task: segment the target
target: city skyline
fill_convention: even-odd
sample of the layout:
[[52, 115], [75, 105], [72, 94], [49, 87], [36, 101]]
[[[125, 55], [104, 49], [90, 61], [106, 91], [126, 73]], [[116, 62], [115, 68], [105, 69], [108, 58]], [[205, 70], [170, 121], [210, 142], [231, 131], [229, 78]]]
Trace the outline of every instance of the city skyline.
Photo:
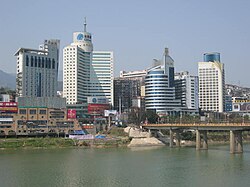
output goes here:
[[[189, 71], [193, 74], [198, 74], [198, 62], [202, 61], [203, 54], [207, 52], [219, 52], [221, 55], [221, 60], [225, 65], [226, 79], [226, 83], [239, 84], [243, 86], [250, 86], [250, 84], [247, 79], [247, 70], [249, 66], [245, 63], [249, 58], [248, 49], [250, 38], [247, 34], [250, 31], [248, 18], [249, 14], [248, 10], [250, 3], [244, 0], [240, 3], [233, 1], [218, 1], [201, 2], [194, 0], [188, 2], [184, 1], [173, 2], [169, 1], [159, 1], [155, 2], [143, 1], [143, 3], [130, 1], [122, 2], [113, 1], [101, 2], [74, 1], [74, 3], [63, 1], [53, 1], [55, 2], [45, 1], [41, 2], [25, 1], [25, 4], [15, 0], [2, 3], [0, 14], [1, 33], [0, 38], [2, 42], [0, 46], [1, 54], [0, 69], [10, 73], [15, 73], [16, 62], [14, 55], [15, 51], [20, 47], [37, 48], [39, 43], [48, 38], [60, 39], [61, 43], [60, 54], [60, 70], [62, 70], [62, 50], [67, 44], [71, 42], [71, 33], [83, 30], [84, 17], [87, 17], [88, 29], [93, 35], [94, 50], [102, 50], [102, 49], [114, 51], [115, 65], [114, 63], [115, 76], [118, 76], [121, 70], [127, 71], [142, 70], [150, 67], [154, 58], [158, 57], [162, 48], [168, 47], [175, 61], [177, 71]], [[40, 14], [38, 10], [42, 10]]]

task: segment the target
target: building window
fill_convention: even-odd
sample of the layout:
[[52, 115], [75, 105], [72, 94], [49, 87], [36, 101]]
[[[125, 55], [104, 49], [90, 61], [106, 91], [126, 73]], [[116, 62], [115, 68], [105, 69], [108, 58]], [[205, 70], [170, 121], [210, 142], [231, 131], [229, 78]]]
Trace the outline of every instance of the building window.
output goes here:
[[35, 55], [35, 67], [37, 67], [37, 57]]
[[48, 68], [51, 69], [51, 59], [49, 57], [48, 62]]
[[40, 69], [41, 65], [41, 58], [39, 56], [38, 61], [38, 66]]
[[19, 112], [19, 114], [26, 114], [26, 109], [20, 109]]
[[44, 58], [42, 56], [42, 65], [41, 63], [43, 69], [44, 67]]
[[32, 110], [34, 109], [30, 110], [30, 114], [36, 114], [36, 110]]
[[26, 54], [26, 66], [29, 66], [29, 58]]
[[34, 65], [33, 62], [34, 64], [33, 60], [33, 56], [31, 56], [31, 67], [35, 66]]
[[46, 110], [41, 110], [40, 109], [39, 114], [46, 114]]
[[55, 69], [55, 61], [56, 60], [52, 59], [52, 69]]
[[45, 58], [45, 68], [48, 68], [48, 60], [49, 59]]

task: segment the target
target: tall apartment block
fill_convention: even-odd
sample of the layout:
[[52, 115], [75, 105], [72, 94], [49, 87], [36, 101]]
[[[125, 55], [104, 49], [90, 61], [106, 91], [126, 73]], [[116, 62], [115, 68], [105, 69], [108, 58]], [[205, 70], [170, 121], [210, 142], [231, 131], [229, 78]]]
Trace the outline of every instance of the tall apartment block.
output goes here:
[[113, 104], [113, 79], [114, 75], [113, 68], [113, 63], [114, 59], [112, 51], [93, 51], [91, 64], [90, 67], [90, 81], [89, 92], [90, 96], [97, 97], [104, 97], [108, 99], [110, 104]]
[[17, 58], [17, 69], [16, 88], [17, 96], [22, 97], [27, 97], [25, 96], [34, 97], [52, 97], [56, 96], [57, 88], [58, 71], [59, 61], [59, 50], [60, 40], [51, 39], [49, 40], [45, 40], [43, 44], [39, 46], [39, 49], [19, 48], [15, 55]]
[[73, 43], [67, 46], [63, 50], [63, 96], [66, 98], [68, 106], [71, 108], [77, 108], [80, 110], [87, 107], [87, 98], [92, 96], [97, 97], [104, 97], [108, 99], [110, 103], [112, 102], [113, 92], [112, 79], [113, 81], [113, 52], [109, 51], [93, 51], [92, 37], [91, 33], [87, 32], [87, 25], [85, 20], [83, 32], [73, 32]]
[[198, 110], [199, 108], [199, 87], [198, 76], [194, 76], [189, 74], [189, 72], [185, 71], [183, 72], [175, 73], [175, 83], [176, 99], [180, 99], [181, 101], [181, 105], [189, 109]]
[[86, 31], [86, 21], [84, 24], [84, 32], [73, 32], [73, 42], [71, 45], [67, 46], [63, 49], [63, 96], [66, 98], [67, 104], [76, 104], [87, 103], [87, 98], [89, 95], [90, 70], [90, 68], [92, 57], [93, 48], [92, 39], [91, 33]]
[[199, 83], [199, 100], [200, 108], [205, 111], [222, 112], [224, 111], [225, 95], [225, 79], [224, 64], [220, 62], [220, 53], [205, 53], [204, 56], [204, 61], [198, 63]]
[[140, 96], [140, 80], [134, 79], [119, 78], [115, 78], [114, 81], [114, 102], [113, 100], [114, 105], [114, 109], [120, 112], [122, 112], [129, 111], [129, 110], [132, 106], [132, 100], [137, 97]]

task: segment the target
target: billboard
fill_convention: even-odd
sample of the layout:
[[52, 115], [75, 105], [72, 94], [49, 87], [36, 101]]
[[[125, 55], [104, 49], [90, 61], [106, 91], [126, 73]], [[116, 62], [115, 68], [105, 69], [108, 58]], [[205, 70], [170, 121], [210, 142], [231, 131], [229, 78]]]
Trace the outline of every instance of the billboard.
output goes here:
[[91, 114], [104, 115], [104, 111], [109, 109], [110, 108], [109, 104], [88, 104], [88, 113]]
[[250, 102], [246, 102], [248, 103], [233, 103], [233, 107], [232, 107], [234, 112], [245, 111], [250, 111]]
[[113, 115], [117, 115], [117, 110], [105, 110], [104, 112], [104, 116], [109, 117], [107, 116]]
[[67, 119], [76, 119], [76, 110], [74, 109], [68, 109], [67, 114]]
[[17, 113], [18, 111], [17, 102], [0, 102], [0, 112], [2, 113], [6, 113], [10, 112], [13, 113]]
[[91, 104], [109, 104], [109, 100], [105, 97], [88, 97], [87, 100], [88, 103]]
[[240, 110], [243, 111], [250, 111], [250, 103], [248, 102], [249, 103], [245, 103], [241, 104]]

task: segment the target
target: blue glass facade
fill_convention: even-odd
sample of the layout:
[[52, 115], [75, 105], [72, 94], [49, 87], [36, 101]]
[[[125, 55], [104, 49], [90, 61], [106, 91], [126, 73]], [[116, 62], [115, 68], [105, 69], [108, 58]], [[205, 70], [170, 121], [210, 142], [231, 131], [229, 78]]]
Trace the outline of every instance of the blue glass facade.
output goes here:
[[[147, 110], [154, 110], [157, 112], [168, 112], [172, 111], [176, 108], [180, 107], [180, 101], [175, 99], [175, 88], [170, 86], [169, 84], [174, 84], [174, 80], [170, 79], [170, 81], [168, 75], [163, 71], [163, 67], [160, 67], [160, 69], [154, 70], [149, 71], [146, 77], [145, 78], [145, 93], [146, 97], [145, 98], [145, 105]], [[172, 74], [174, 73], [174, 68], [170, 67], [170, 74], [173, 78]]]
[[204, 56], [204, 62], [216, 62], [214, 61], [219, 62], [220, 62], [220, 53], [205, 53]]
[[224, 110], [225, 112], [229, 112], [232, 111], [232, 96], [226, 95], [225, 98], [225, 105]]
[[174, 67], [169, 67], [169, 87], [174, 87]]

